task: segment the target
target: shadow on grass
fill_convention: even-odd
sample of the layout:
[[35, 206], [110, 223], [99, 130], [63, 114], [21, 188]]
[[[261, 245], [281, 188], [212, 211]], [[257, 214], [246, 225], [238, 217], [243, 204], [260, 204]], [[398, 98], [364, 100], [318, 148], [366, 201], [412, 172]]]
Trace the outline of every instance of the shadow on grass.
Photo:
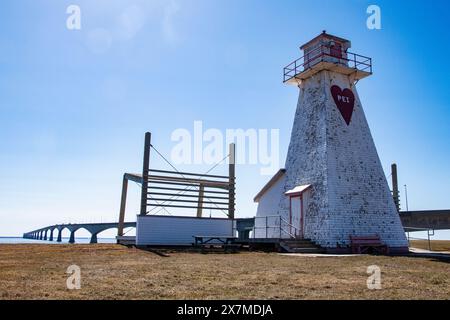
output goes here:
[[415, 253], [409, 252], [411, 253], [405, 254], [391, 255], [394, 256], [402, 257], [415, 258], [426, 258], [431, 260], [432, 261], [448, 263], [450, 263], [450, 254], [438, 253]]

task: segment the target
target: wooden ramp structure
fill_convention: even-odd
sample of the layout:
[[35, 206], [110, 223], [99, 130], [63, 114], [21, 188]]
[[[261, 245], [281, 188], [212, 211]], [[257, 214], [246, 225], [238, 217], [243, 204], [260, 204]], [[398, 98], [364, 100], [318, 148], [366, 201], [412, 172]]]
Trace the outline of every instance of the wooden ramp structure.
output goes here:
[[[228, 175], [214, 175], [209, 173], [211, 170], [205, 173], [182, 172], [176, 169], [151, 143], [151, 132], [146, 132], [145, 137], [143, 163], [142, 173], [125, 173], [123, 176], [121, 200], [119, 216], [119, 224], [117, 238], [119, 243], [124, 242], [129, 242], [131, 239], [125, 239], [123, 228], [124, 223], [128, 188], [128, 182], [131, 181], [140, 184], [141, 188], [141, 199], [139, 216], [142, 217], [151, 214], [155, 208], [160, 208], [167, 211], [166, 208], [195, 209], [197, 218], [203, 218], [203, 210], [211, 210], [224, 212], [227, 218], [233, 220], [235, 216], [235, 143], [229, 144], [229, 153], [222, 161], [229, 159], [228, 170]], [[165, 170], [155, 169], [150, 167], [150, 155], [152, 150], [162, 157], [174, 170]]]

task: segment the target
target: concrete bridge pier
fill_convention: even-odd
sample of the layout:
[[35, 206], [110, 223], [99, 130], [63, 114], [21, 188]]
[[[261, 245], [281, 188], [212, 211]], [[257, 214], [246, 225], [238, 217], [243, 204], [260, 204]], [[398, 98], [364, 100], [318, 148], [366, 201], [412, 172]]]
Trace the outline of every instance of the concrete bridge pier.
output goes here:
[[53, 235], [54, 229], [50, 229], [49, 241], [53, 241]]
[[43, 232], [42, 229], [39, 233], [39, 240], [43, 240]]
[[72, 230], [74, 231], [71, 231], [69, 241], [69, 243], [73, 244], [74, 242], [75, 244], [75, 234], [76, 230]]
[[90, 242], [91, 244], [95, 244], [98, 243], [97, 234], [98, 233], [92, 233]]
[[46, 242], [47, 238], [47, 230], [48, 232], [47, 228], [44, 232], [44, 235], [43, 240], [45, 240]]
[[67, 230], [68, 228], [70, 232], [69, 244], [70, 243], [72, 244], [75, 243], [75, 232], [81, 227], [78, 225], [71, 225], [67, 226]]
[[60, 228], [58, 228], [58, 231], [57, 242], [62, 242], [62, 229]]

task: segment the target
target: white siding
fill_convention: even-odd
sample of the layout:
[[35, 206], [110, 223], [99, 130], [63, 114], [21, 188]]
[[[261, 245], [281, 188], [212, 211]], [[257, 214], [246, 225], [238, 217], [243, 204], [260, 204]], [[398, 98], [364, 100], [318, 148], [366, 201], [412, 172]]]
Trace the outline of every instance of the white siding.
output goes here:
[[194, 241], [193, 236], [233, 236], [233, 220], [229, 219], [223, 219], [167, 216], [137, 216], [136, 245], [191, 245]]
[[284, 194], [285, 190], [284, 191], [285, 181], [285, 175], [281, 176], [277, 182], [272, 185], [260, 198], [258, 204], [256, 216], [259, 217], [263, 217], [267, 216], [278, 215], [280, 194]]
[[255, 231], [254, 238], [280, 238], [280, 232], [282, 237], [287, 237], [288, 235], [280, 231], [280, 218], [274, 217], [272, 216], [278, 216], [280, 194], [284, 194], [285, 176], [285, 175], [279, 178], [277, 182], [272, 185], [261, 197], [259, 200], [258, 205], [255, 221]]

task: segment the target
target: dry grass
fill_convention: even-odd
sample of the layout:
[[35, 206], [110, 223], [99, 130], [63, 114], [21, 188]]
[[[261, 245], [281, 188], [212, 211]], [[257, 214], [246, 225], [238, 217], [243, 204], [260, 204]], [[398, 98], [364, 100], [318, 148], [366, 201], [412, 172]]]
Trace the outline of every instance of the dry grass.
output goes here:
[[[120, 246], [119, 245], [0, 245], [0, 299], [274, 299], [450, 299], [449, 264], [424, 258], [360, 256], [352, 257], [310, 257], [284, 256], [273, 253], [208, 254], [186, 253], [171, 253], [169, 257], [162, 257], [152, 253]], [[66, 290], [66, 268], [72, 264], [80, 265], [82, 272], [82, 290]], [[382, 269], [382, 290], [367, 290], [367, 266], [376, 264]]]
[[[431, 250], [435, 251], [444, 252], [450, 252], [450, 241], [442, 240], [432, 240], [431, 243]], [[410, 241], [410, 246], [416, 248], [424, 249], [429, 250], [429, 245], [427, 240], [414, 240]]]

